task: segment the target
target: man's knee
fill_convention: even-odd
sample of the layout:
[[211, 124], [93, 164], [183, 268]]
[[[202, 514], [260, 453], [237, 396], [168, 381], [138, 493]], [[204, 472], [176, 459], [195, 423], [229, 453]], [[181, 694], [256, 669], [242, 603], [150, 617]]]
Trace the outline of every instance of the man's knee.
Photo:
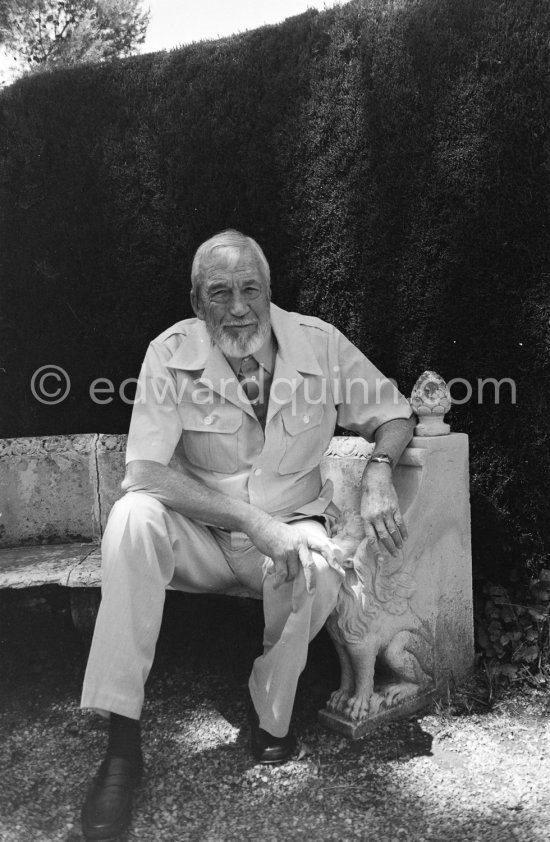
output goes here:
[[109, 516], [106, 533], [119, 531], [121, 529], [126, 529], [130, 523], [132, 530], [150, 529], [148, 528], [163, 521], [168, 510], [163, 504], [149, 494], [138, 492], [128, 492], [113, 505]]
[[154, 517], [167, 511], [166, 507], [154, 497], [149, 494], [142, 492], [135, 492], [131, 491], [126, 493], [123, 497], [116, 501], [112, 508], [110, 517], [122, 515], [126, 517], [136, 515], [140, 518], [145, 518], [149, 515]]
[[155, 544], [168, 538], [168, 519], [170, 510], [152, 496], [142, 492], [128, 492], [114, 504], [109, 517], [102, 544], [104, 562], [108, 562], [109, 558], [114, 554], [118, 557], [126, 549], [130, 551], [140, 546], [149, 544], [150, 540], [155, 538]]

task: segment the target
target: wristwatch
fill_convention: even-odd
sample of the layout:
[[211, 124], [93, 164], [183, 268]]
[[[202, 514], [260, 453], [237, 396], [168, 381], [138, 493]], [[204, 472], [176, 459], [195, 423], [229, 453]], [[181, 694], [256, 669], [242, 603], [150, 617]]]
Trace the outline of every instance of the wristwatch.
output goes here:
[[390, 455], [382, 452], [383, 453], [373, 453], [369, 460], [370, 462], [387, 463], [393, 469], [394, 465], [394, 461]]

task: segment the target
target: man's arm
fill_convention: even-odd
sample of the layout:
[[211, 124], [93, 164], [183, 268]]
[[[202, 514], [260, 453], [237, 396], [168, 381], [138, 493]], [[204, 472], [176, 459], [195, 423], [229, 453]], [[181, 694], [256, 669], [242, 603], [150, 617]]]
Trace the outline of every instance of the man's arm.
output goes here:
[[193, 478], [156, 462], [145, 460], [135, 460], [128, 463], [122, 487], [124, 491], [147, 493], [168, 507], [183, 515], [199, 522], [245, 533], [260, 552], [273, 560], [279, 583], [293, 580], [303, 566], [309, 590], [313, 586], [311, 549], [320, 552], [332, 567], [340, 569], [334, 553], [335, 546], [328, 537], [315, 539], [305, 536], [299, 529], [280, 522], [262, 510], [248, 503], [212, 490]]
[[[377, 560], [382, 560], [381, 544], [394, 556], [397, 555], [407, 537], [407, 530], [399, 509], [399, 505], [392, 479], [392, 468], [387, 462], [368, 462], [362, 477], [362, 490], [361, 513], [368, 542]], [[382, 452], [389, 455], [395, 465], [413, 434], [416, 419], [413, 415], [410, 419], [394, 419], [383, 424], [375, 431], [375, 452]]]
[[247, 532], [254, 516], [253, 506], [237, 499], [212, 490], [193, 478], [154, 461], [144, 460], [135, 460], [128, 463], [122, 487], [124, 491], [147, 493], [168, 507], [191, 519], [221, 527], [233, 531]]

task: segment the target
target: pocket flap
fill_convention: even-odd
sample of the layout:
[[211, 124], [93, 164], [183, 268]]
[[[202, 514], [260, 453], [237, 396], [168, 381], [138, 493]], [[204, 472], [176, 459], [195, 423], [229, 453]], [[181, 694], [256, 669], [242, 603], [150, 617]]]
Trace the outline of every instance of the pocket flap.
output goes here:
[[283, 424], [288, 435], [294, 436], [312, 429], [319, 426], [321, 422], [323, 414], [323, 406], [319, 404], [296, 408], [291, 406], [284, 409], [282, 413]]
[[226, 404], [221, 407], [216, 405], [181, 402], [179, 409], [183, 429], [187, 431], [222, 434], [233, 434], [243, 425], [243, 411], [239, 408], [230, 404]]

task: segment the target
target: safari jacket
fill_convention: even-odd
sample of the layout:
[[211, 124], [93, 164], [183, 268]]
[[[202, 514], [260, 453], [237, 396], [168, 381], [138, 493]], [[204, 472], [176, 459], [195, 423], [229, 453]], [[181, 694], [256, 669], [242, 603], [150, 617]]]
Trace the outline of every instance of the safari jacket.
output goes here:
[[408, 401], [337, 328], [317, 318], [284, 311], [271, 304], [271, 326], [278, 345], [265, 433], [224, 355], [211, 342], [203, 321], [196, 318], [179, 321], [151, 342], [141, 370], [128, 437], [126, 460], [151, 460], [187, 473], [212, 489], [251, 503], [286, 522], [300, 515], [321, 515], [331, 508], [332, 484], [322, 485], [319, 465], [337, 424], [372, 440], [377, 427], [391, 419], [411, 417], [412, 412]]

